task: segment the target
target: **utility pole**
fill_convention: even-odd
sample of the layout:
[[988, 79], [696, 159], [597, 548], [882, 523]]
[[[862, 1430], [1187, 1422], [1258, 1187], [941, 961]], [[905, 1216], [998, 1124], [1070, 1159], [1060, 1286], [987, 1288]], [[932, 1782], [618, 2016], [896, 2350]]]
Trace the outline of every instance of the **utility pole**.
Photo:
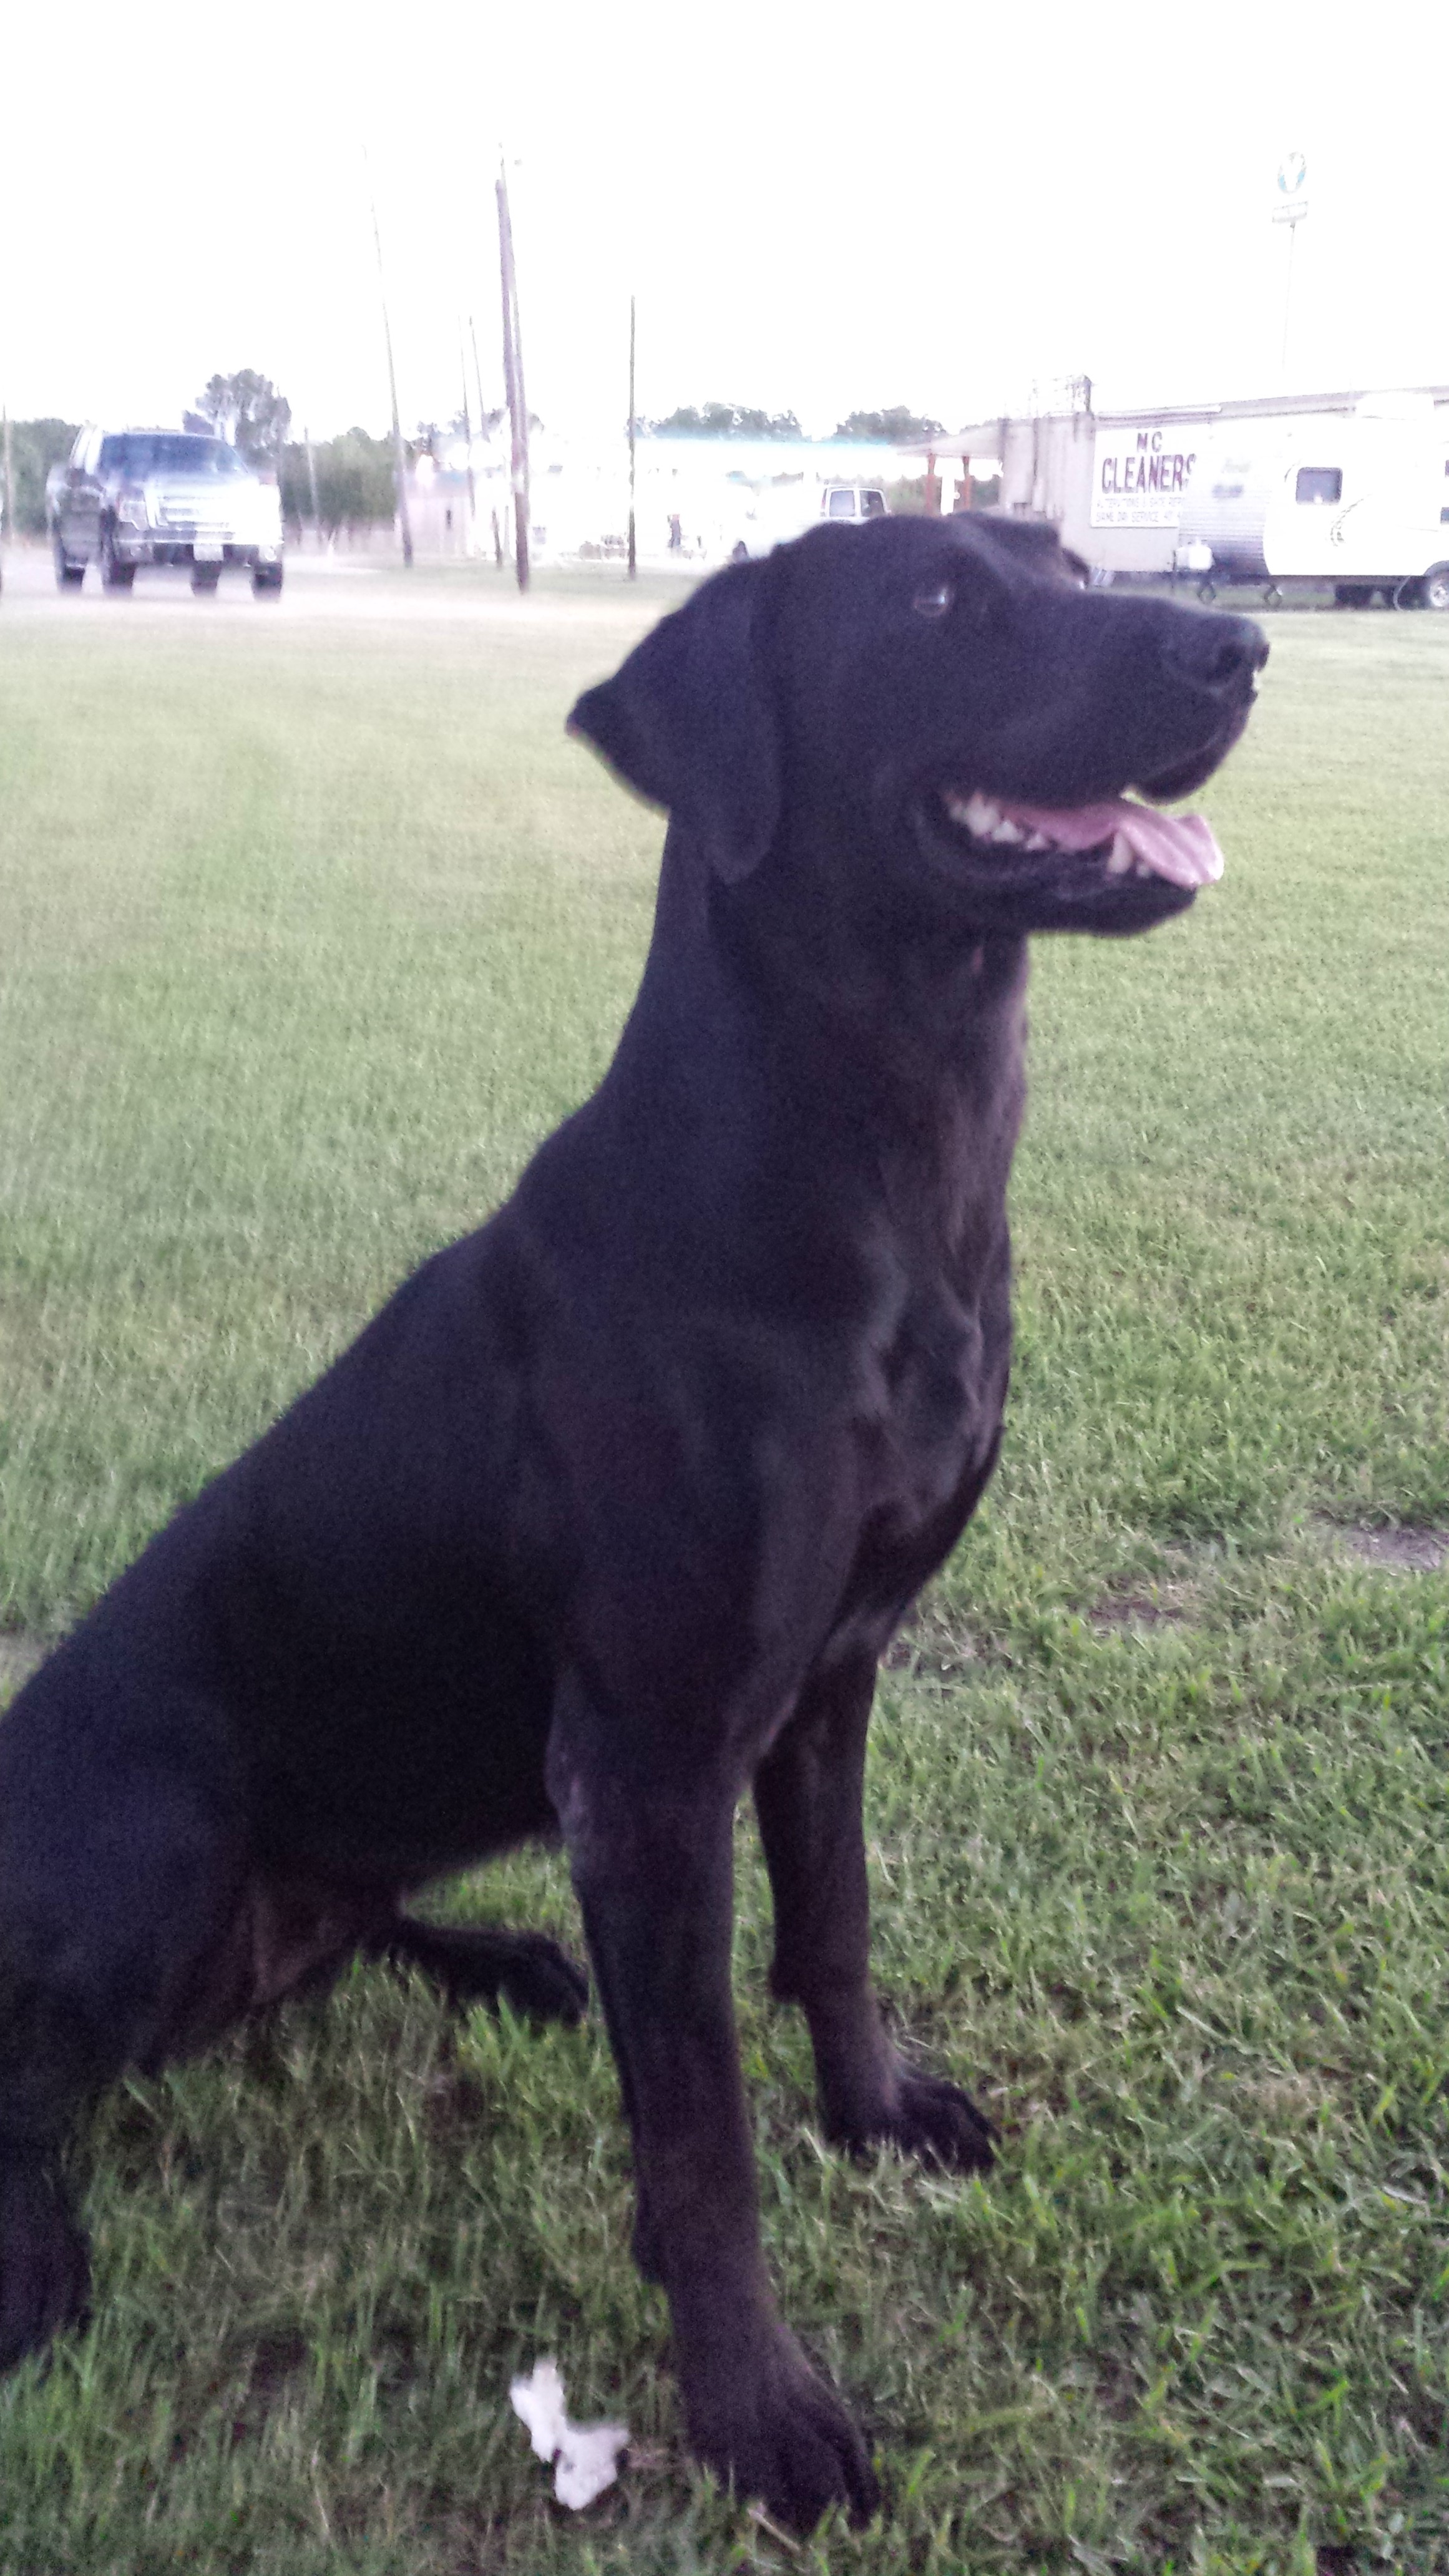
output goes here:
[[476, 499], [472, 452], [472, 434], [469, 408], [466, 357], [463, 347], [460, 327], [460, 369], [462, 396], [462, 416], [467, 455], [468, 541], [467, 551], [472, 554], [476, 522]]
[[12, 428], [7, 407], [3, 410], [4, 528], [4, 535], [7, 543], [13, 542], [15, 534], [14, 477]]
[[496, 186], [499, 231], [505, 389], [510, 421], [516, 577], [521, 592], [529, 587], [529, 517], [528, 430], [510, 213], [505, 172], [500, 155], [500, 171]]
[[628, 410], [629, 497], [627, 548], [627, 577], [631, 582], [637, 579], [636, 522], [635, 509], [636, 465], [635, 377], [636, 373], [636, 298], [631, 294], [630, 316]]
[[375, 197], [372, 190], [370, 162], [364, 145], [364, 162], [368, 171], [369, 199], [377, 263], [391, 402], [395, 485], [404, 566], [410, 569], [414, 560], [406, 481], [406, 457], [401, 430], [382, 252]]

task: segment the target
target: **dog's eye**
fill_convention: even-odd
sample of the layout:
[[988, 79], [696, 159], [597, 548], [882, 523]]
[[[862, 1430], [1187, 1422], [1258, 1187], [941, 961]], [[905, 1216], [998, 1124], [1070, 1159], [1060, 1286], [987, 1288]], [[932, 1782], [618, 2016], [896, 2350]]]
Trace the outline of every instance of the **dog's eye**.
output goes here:
[[948, 582], [942, 581], [923, 589], [916, 594], [912, 603], [915, 613], [927, 618], [935, 619], [946, 615], [954, 603], [954, 587]]

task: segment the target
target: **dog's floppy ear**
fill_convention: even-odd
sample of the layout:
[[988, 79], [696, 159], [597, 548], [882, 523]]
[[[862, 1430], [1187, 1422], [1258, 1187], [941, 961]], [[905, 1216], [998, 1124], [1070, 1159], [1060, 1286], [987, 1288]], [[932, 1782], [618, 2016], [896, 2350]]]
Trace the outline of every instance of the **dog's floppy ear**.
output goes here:
[[704, 583], [684, 607], [666, 616], [630, 654], [613, 678], [586, 692], [573, 708], [568, 729], [590, 741], [620, 778], [699, 834], [711, 864], [726, 881], [743, 878], [762, 860], [776, 832], [781, 796], [778, 729], [753, 625], [763, 565], [744, 563], [728, 567]]

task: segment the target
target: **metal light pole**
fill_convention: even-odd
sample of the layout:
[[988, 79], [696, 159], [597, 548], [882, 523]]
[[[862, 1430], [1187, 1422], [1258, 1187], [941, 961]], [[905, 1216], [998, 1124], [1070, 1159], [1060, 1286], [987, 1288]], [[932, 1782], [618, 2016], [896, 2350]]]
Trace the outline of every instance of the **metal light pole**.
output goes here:
[[371, 183], [370, 162], [364, 146], [363, 158], [368, 171], [369, 200], [377, 263], [391, 402], [396, 497], [404, 566], [411, 569], [413, 561], [413, 547], [406, 485], [406, 457], [401, 431], [383, 259], [375, 198]]
[[310, 428], [304, 424], [303, 438], [308, 470], [314, 532], [319, 552], [323, 543], [314, 449], [310, 437]]
[[1298, 226], [1307, 216], [1309, 208], [1306, 186], [1306, 158], [1302, 152], [1294, 152], [1285, 156], [1278, 169], [1277, 182], [1280, 202], [1273, 208], [1272, 219], [1275, 224], [1285, 224], [1289, 227], [1280, 368], [1286, 380], [1289, 357], [1295, 246]]
[[[468, 327], [473, 359], [475, 385], [477, 394], [480, 438], [486, 435], [485, 426], [487, 411], [484, 399], [474, 318], [470, 313]], [[504, 562], [497, 510], [490, 505], [490, 516], [495, 562], [500, 569]]]
[[460, 322], [459, 331], [459, 348], [462, 391], [462, 416], [467, 453], [468, 553], [472, 554], [476, 533], [476, 495], [473, 462], [473, 445], [469, 406], [466, 357], [463, 347]]

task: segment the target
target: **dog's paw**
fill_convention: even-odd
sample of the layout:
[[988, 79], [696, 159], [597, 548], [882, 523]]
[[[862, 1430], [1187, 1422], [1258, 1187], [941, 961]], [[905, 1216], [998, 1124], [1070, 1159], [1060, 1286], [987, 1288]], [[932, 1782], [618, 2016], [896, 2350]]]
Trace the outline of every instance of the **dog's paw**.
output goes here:
[[396, 1964], [415, 1968], [440, 1990], [448, 2002], [460, 2011], [480, 2003], [495, 2009], [502, 2000], [519, 2016], [541, 2022], [554, 2020], [576, 2025], [586, 2009], [590, 1987], [585, 1972], [547, 1935], [492, 1926], [432, 1925], [404, 1915], [395, 1919], [376, 1946]]
[[495, 1991], [516, 2014], [541, 2021], [557, 2020], [575, 2026], [585, 2014], [590, 1992], [588, 1974], [555, 1942], [543, 1934], [521, 1933], [501, 1936], [508, 1943], [508, 1955], [500, 1964]]
[[832, 2505], [844, 2505], [855, 2525], [867, 2523], [881, 2504], [880, 2490], [862, 2437], [838, 2396], [810, 2367], [789, 2331], [779, 2324], [750, 2351], [749, 2364], [685, 2387], [685, 2403], [691, 2446], [702, 2462], [743, 2499], [759, 2503], [786, 2531], [809, 2533]]
[[43, 2350], [59, 2332], [86, 2320], [90, 2275], [86, 2241], [70, 2217], [63, 2191], [37, 2155], [0, 2147], [0, 2370], [9, 2370], [27, 2355]]
[[892, 2146], [924, 2163], [956, 2172], [986, 2171], [994, 2164], [995, 2126], [963, 2090], [948, 2080], [900, 2065], [892, 2102], [868, 2125], [838, 2138], [855, 2155], [866, 2155], [883, 2146]]

